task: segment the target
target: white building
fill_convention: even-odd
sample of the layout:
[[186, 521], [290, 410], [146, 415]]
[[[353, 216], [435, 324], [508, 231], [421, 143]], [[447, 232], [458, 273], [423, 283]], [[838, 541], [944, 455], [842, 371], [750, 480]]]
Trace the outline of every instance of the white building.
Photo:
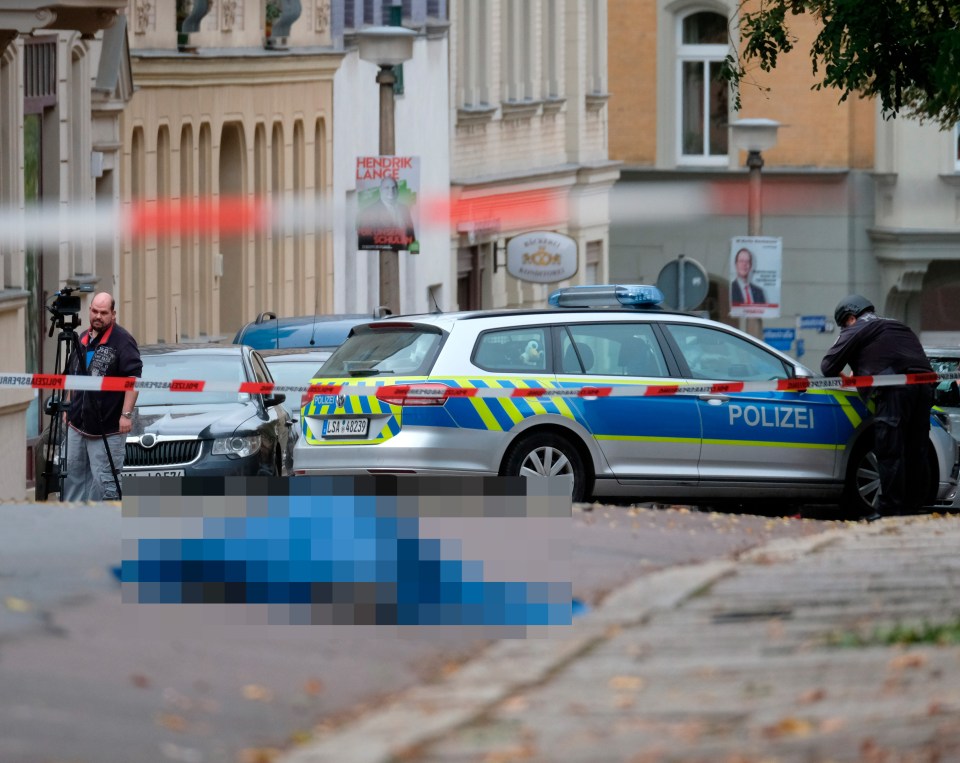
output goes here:
[[619, 163], [608, 160], [607, 0], [455, 0], [451, 3], [450, 110], [453, 209], [450, 278], [457, 288], [452, 301], [464, 309], [543, 304], [554, 284], [526, 283], [506, 273], [504, 245], [512, 236], [532, 230], [550, 230], [570, 235], [578, 245], [578, 271], [567, 283], [604, 282], [608, 272], [609, 191], [619, 175]]

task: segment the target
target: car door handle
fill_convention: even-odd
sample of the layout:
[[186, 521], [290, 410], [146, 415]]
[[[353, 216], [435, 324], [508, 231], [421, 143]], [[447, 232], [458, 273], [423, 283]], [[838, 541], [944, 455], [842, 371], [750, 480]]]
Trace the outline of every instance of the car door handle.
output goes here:
[[702, 394], [698, 396], [700, 400], [706, 401], [708, 404], [715, 405], [719, 405], [730, 401], [730, 396], [723, 394]]

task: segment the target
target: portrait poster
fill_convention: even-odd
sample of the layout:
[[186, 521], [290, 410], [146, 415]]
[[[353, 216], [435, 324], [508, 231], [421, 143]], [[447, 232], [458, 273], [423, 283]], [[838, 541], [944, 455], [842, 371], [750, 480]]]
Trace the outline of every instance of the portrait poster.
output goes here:
[[408, 251], [415, 253], [419, 251], [418, 230], [419, 157], [401, 156], [375, 156], [371, 157], [358, 157], [356, 167], [356, 184], [358, 199], [357, 224], [357, 245], [359, 250], [379, 250]]
[[747, 237], [731, 238], [729, 266], [730, 282], [730, 316], [749, 318], [778, 318], [781, 314], [782, 256], [782, 237]]

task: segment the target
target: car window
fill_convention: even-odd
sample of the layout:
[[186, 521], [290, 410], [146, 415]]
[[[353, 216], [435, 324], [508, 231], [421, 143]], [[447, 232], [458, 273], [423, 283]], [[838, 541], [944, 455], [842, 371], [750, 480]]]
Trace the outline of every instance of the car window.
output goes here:
[[789, 367], [776, 355], [749, 341], [724, 331], [708, 327], [683, 324], [663, 324], [667, 331], [673, 336], [693, 378], [730, 381], [752, 381], [791, 377]]
[[[174, 380], [192, 380], [200, 378], [208, 382], [231, 382], [238, 386], [246, 380], [241, 355], [220, 356], [192, 355], [142, 355], [143, 366], [142, 375], [143, 380], [170, 382]], [[139, 392], [136, 404], [138, 408], [148, 406], [186, 404], [203, 405], [221, 403], [233, 403], [250, 397], [238, 392], [182, 392], [144, 389]]]
[[320, 377], [398, 375], [419, 375], [428, 373], [442, 338], [441, 334], [435, 331], [390, 328], [354, 334], [332, 354], [316, 374]]
[[487, 331], [478, 338], [472, 362], [482, 369], [497, 372], [512, 372], [525, 373], [546, 371], [550, 359], [545, 327], [518, 327], [510, 329]]
[[273, 381], [270, 373], [267, 369], [262, 359], [256, 352], [250, 354], [255, 380], [260, 383], [269, 383]]
[[938, 373], [949, 373], [956, 372], [960, 363], [960, 359], [952, 358], [945, 358], [931, 357], [930, 360], [932, 369]]
[[[314, 360], [300, 360], [296, 361], [266, 361], [275, 383], [279, 385], [293, 385], [309, 386], [310, 380], [318, 375], [318, 362]], [[283, 406], [288, 412], [295, 417], [299, 416], [300, 394], [287, 392]]]
[[561, 336], [561, 355], [560, 374], [578, 374], [582, 373], [611, 376], [661, 377], [669, 375], [665, 361], [650, 325], [639, 323], [619, 323], [615, 324], [589, 324], [573, 325], [566, 327]]

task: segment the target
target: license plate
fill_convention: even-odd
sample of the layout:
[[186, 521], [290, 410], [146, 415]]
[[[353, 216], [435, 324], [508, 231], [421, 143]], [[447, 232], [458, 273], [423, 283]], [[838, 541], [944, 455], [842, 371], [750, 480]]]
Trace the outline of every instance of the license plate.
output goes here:
[[184, 469], [156, 469], [153, 470], [126, 471], [122, 473], [124, 477], [132, 476], [137, 477], [173, 477], [184, 476]]
[[368, 429], [368, 419], [364, 418], [336, 418], [324, 420], [322, 433], [324, 437], [337, 436], [342, 436], [365, 437]]

